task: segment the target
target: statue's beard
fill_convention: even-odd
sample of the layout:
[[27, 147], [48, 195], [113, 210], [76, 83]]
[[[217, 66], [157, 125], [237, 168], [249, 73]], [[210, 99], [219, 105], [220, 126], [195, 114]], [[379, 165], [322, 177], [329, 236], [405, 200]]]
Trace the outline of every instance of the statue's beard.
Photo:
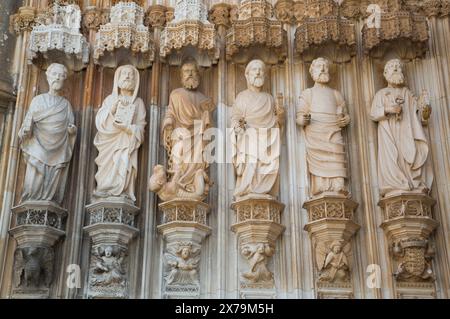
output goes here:
[[249, 81], [252, 86], [259, 88], [263, 86], [264, 84], [264, 78], [262, 77], [257, 76], [250, 78], [250, 81]]
[[134, 91], [134, 86], [135, 86], [133, 81], [128, 80], [124, 80], [119, 83], [119, 87], [121, 90]]
[[315, 76], [315, 82], [323, 84], [329, 83], [330, 79], [330, 77], [328, 73], [320, 73], [320, 74]]
[[189, 90], [193, 90], [198, 88], [199, 84], [199, 80], [198, 77], [187, 77], [183, 79], [182, 83], [185, 88]]
[[402, 73], [398, 72], [392, 72], [388, 77], [388, 81], [390, 84], [399, 85], [404, 84], [404, 76]]

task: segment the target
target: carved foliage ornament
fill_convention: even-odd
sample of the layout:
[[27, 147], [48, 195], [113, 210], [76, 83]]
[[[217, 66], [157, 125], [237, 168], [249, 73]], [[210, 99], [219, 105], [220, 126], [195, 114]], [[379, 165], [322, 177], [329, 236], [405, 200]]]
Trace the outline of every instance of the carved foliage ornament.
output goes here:
[[24, 7], [26, 6], [19, 8], [19, 13], [15, 14], [10, 17], [10, 32], [12, 33], [19, 34], [26, 31], [31, 31], [33, 27], [35, 24], [35, 9], [32, 7]]

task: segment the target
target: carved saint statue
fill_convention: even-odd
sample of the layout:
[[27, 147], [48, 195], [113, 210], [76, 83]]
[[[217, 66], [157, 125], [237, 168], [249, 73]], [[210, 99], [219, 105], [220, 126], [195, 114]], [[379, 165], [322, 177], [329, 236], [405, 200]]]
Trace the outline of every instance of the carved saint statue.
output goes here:
[[326, 282], [348, 282], [350, 279], [349, 273], [350, 269], [349, 259], [348, 261], [347, 254], [349, 253], [350, 245], [344, 245], [344, 243], [338, 240], [331, 242], [328, 250], [322, 245], [317, 248], [317, 253], [316, 255], [318, 267], [320, 272], [319, 275], [319, 281]]
[[186, 244], [182, 243], [174, 247], [171, 247], [165, 255], [166, 263], [170, 270], [166, 278], [166, 285], [198, 285], [199, 283], [197, 268], [200, 260], [200, 248], [193, 248], [191, 243]]
[[77, 129], [74, 124], [74, 117], [70, 102], [59, 94], [67, 77], [67, 70], [65, 66], [60, 64], [51, 64], [48, 68], [46, 73], [49, 86], [49, 92], [35, 97], [32, 101], [19, 133], [19, 137], [24, 158], [27, 165], [22, 197], [22, 201], [31, 201], [36, 200], [53, 201], [61, 205], [64, 195], [68, 171], [76, 137]]
[[[169, 201], [175, 199], [182, 199], [203, 200], [209, 192], [209, 179], [207, 173], [208, 163], [204, 160], [203, 155], [206, 142], [203, 138], [204, 131], [211, 126], [211, 113], [215, 107], [212, 100], [197, 90], [200, 82], [199, 68], [196, 62], [188, 59], [181, 67], [181, 79], [183, 87], [173, 91], [170, 96], [168, 109], [162, 124], [164, 142], [169, 158], [169, 167], [167, 173], [161, 165], [154, 167], [154, 173], [149, 182], [150, 191], [157, 192], [159, 197], [164, 201]], [[171, 178], [167, 181], [167, 174]]]
[[370, 113], [371, 119], [378, 122], [378, 182], [381, 195], [385, 196], [400, 191], [414, 191], [428, 193], [431, 188], [433, 177], [429, 160], [429, 147], [423, 126], [431, 115], [431, 109], [427, 98], [423, 96], [418, 100], [405, 85], [405, 80], [402, 70], [402, 65], [399, 60], [395, 59], [388, 62], [385, 67], [384, 74], [389, 86], [381, 90], [375, 96]]
[[241, 250], [241, 253], [248, 261], [250, 268], [248, 272], [242, 274], [243, 278], [252, 283], [273, 283], [273, 273], [269, 270], [267, 266], [268, 260], [274, 253], [274, 248], [266, 243], [258, 243], [256, 244], [252, 244], [244, 245]]
[[253, 60], [247, 66], [245, 72], [248, 89], [238, 94], [232, 109], [232, 122], [235, 138], [233, 138], [233, 162], [237, 177], [234, 195], [237, 200], [248, 198], [256, 198], [277, 199], [279, 187], [279, 162], [281, 138], [281, 130], [284, 124], [285, 111], [281, 105], [276, 105], [275, 100], [272, 95], [261, 91], [265, 80], [265, 63], [260, 60]]
[[24, 248], [18, 248], [15, 253], [15, 263], [14, 267], [15, 275], [15, 284], [17, 288], [36, 289], [43, 287], [48, 288], [52, 282], [53, 274], [53, 268], [54, 256], [53, 249], [42, 247], [26, 247]]
[[94, 266], [91, 281], [91, 286], [103, 286], [116, 285], [125, 286], [125, 271], [123, 267], [123, 263], [124, 255], [121, 251], [119, 247], [115, 247], [109, 246], [103, 247], [99, 246], [94, 254]]
[[98, 171], [95, 176], [97, 184], [94, 196], [102, 198], [113, 197], [122, 197], [132, 201], [136, 200], [134, 191], [138, 165], [138, 150], [143, 141], [146, 122], [146, 110], [143, 100], [137, 97], [140, 79], [138, 70], [134, 66], [126, 65], [118, 68], [115, 74], [113, 93], [106, 98], [96, 116], [96, 125], [98, 132], [94, 140], [94, 144], [97, 148], [99, 153], [95, 161], [98, 167]]
[[299, 108], [297, 114], [297, 124], [304, 127], [305, 135], [307, 165], [310, 178], [310, 191], [312, 196], [316, 196], [323, 193], [348, 194], [345, 184], [345, 180], [347, 177], [347, 171], [345, 147], [342, 131], [350, 122], [350, 118], [347, 112], [344, 99], [340, 92], [329, 87], [327, 84], [330, 80], [329, 69], [329, 61], [323, 58], [318, 58], [312, 62], [310, 69], [311, 76], [315, 82], [314, 87], [306, 90], [301, 94]]

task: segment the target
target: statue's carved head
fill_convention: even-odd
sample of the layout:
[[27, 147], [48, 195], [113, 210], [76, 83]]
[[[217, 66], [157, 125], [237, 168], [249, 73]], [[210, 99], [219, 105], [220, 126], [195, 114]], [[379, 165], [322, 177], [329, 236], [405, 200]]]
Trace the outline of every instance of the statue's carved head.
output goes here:
[[121, 90], [134, 91], [134, 90], [136, 86], [136, 77], [134, 68], [130, 66], [124, 66], [120, 71], [119, 75], [118, 86]]
[[327, 59], [323, 58], [319, 58], [315, 59], [312, 63], [309, 70], [312, 78], [316, 83], [319, 83], [324, 84], [329, 83], [330, 79], [329, 68], [329, 62]]
[[401, 61], [398, 59], [392, 59], [386, 63], [384, 70], [384, 76], [388, 83], [388, 84], [392, 85], [397, 86], [401, 85], [405, 83], [405, 79], [402, 68], [403, 67]]
[[193, 90], [197, 89], [200, 83], [200, 71], [198, 65], [196, 61], [192, 59], [188, 59], [182, 64], [181, 69], [181, 81], [184, 88], [189, 90]]
[[266, 68], [265, 63], [261, 60], [257, 59], [250, 61], [246, 68], [245, 72], [245, 76], [247, 81], [247, 85], [250, 87], [260, 88], [264, 85], [265, 77], [265, 72]]
[[68, 72], [67, 68], [64, 65], [56, 63], [52, 63], [48, 68], [46, 72], [47, 79], [49, 86], [50, 90], [53, 91], [57, 92], [61, 90], [64, 86], [64, 82], [67, 78]]
[[330, 245], [330, 250], [335, 254], [337, 254], [341, 252], [342, 251], [343, 243], [343, 242], [339, 240], [334, 240]]

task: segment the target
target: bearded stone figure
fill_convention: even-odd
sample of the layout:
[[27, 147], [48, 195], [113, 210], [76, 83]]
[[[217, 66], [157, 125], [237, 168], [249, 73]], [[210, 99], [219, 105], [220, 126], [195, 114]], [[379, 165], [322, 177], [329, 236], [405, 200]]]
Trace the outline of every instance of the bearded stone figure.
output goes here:
[[77, 129], [74, 124], [74, 117], [70, 102], [60, 95], [64, 82], [67, 77], [67, 70], [65, 66], [57, 63], [49, 65], [46, 74], [49, 87], [49, 92], [35, 97], [32, 101], [19, 133], [19, 137], [26, 165], [26, 171], [22, 197], [22, 201], [53, 201], [60, 205], [63, 200], [69, 167], [76, 138]]
[[279, 164], [281, 137], [281, 130], [284, 123], [285, 112], [283, 107], [276, 105], [275, 100], [272, 95], [261, 91], [264, 84], [266, 67], [262, 60], [253, 60], [247, 66], [245, 72], [248, 89], [238, 94], [232, 109], [232, 121], [235, 137], [233, 141], [233, 162], [237, 177], [234, 195], [237, 200], [252, 198], [276, 199], [279, 191]]
[[347, 178], [347, 166], [345, 150], [345, 145], [342, 133], [342, 129], [350, 123], [350, 118], [347, 112], [345, 102], [340, 92], [331, 88], [327, 85], [330, 81], [329, 68], [329, 61], [323, 58], [318, 58], [312, 62], [310, 69], [310, 73], [315, 83], [314, 87], [306, 90], [301, 94], [299, 108], [297, 114], [297, 124], [304, 127], [308, 170], [310, 177], [310, 191], [312, 196], [316, 196], [324, 193], [341, 194], [348, 195], [344, 180]]
[[203, 158], [203, 154], [206, 143], [203, 138], [204, 133], [211, 125], [211, 113], [215, 107], [212, 100], [197, 90], [200, 83], [199, 67], [194, 60], [186, 60], [181, 67], [181, 80], [183, 87], [174, 90], [170, 95], [168, 109], [162, 124], [164, 143], [169, 159], [167, 173], [163, 166], [159, 165], [154, 168], [154, 173], [149, 182], [150, 190], [157, 193], [161, 200], [166, 201], [178, 199], [203, 200], [209, 193], [209, 179], [207, 174], [208, 164]]
[[402, 70], [401, 60], [395, 59], [388, 62], [385, 67], [384, 74], [389, 86], [377, 92], [373, 102], [370, 115], [372, 120], [378, 123], [378, 180], [381, 196], [393, 195], [397, 192], [407, 191], [423, 193], [428, 193], [431, 188], [433, 177], [429, 160], [429, 147], [422, 123], [427, 121], [431, 112], [431, 108], [425, 97], [417, 99], [405, 85], [405, 80]]
[[146, 110], [143, 100], [137, 97], [140, 80], [138, 69], [131, 65], [127, 65], [118, 68], [115, 74], [113, 92], [104, 101], [96, 117], [97, 134], [94, 140], [94, 144], [98, 150], [98, 156], [95, 161], [98, 167], [95, 177], [97, 185], [94, 196], [98, 198], [121, 197], [135, 202], [136, 198], [134, 190], [138, 166], [138, 150], [143, 141], [146, 122]]

